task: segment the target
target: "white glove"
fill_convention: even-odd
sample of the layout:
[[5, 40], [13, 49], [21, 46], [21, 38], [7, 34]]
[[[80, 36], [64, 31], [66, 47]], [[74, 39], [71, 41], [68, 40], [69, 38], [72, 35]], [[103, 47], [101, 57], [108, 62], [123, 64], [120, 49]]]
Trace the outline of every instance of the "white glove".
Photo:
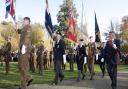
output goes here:
[[117, 48], [116, 44], [113, 44], [113, 46], [116, 50]]
[[26, 53], [26, 46], [24, 44], [22, 47], [21, 53], [24, 54]]
[[102, 57], [101, 62], [104, 62], [104, 58], [103, 59]]
[[96, 62], [98, 59], [98, 52], [96, 55]]
[[64, 54], [63, 57], [63, 63], [66, 64], [66, 54]]
[[87, 64], [87, 57], [84, 57], [84, 64]]
[[54, 40], [52, 45], [53, 45], [54, 48], [55, 46], [55, 42]]

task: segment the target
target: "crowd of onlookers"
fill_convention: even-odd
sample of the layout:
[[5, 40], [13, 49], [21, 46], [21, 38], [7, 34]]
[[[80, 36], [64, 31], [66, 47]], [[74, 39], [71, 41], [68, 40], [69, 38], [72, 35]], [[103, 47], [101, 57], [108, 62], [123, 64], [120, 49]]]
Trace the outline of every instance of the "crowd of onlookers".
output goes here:
[[126, 52], [123, 53], [122, 51], [122, 63], [124, 64], [128, 64], [128, 53]]

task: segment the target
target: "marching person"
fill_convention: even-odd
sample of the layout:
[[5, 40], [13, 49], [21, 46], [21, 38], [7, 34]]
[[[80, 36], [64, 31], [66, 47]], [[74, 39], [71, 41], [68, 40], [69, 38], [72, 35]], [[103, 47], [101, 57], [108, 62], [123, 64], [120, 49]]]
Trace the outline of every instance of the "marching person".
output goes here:
[[5, 64], [6, 74], [8, 74], [10, 69], [10, 65], [9, 62], [11, 59], [11, 38], [9, 36], [7, 39], [7, 43], [5, 47]]
[[17, 25], [16, 28], [16, 29], [20, 35], [20, 39], [19, 48], [20, 48], [19, 53], [19, 67], [21, 78], [21, 88], [18, 89], [27, 89], [27, 85], [28, 87], [33, 80], [30, 74], [29, 73], [29, 64], [30, 56], [31, 48], [32, 34], [32, 27], [30, 26], [30, 22], [31, 22], [29, 17], [25, 17], [23, 21], [23, 27], [22, 29], [18, 29]]
[[48, 69], [48, 64], [47, 66], [48, 62], [48, 57], [47, 56], [48, 52], [46, 48], [44, 48], [43, 57], [43, 62], [44, 70]]
[[44, 70], [43, 65], [43, 58], [44, 46], [42, 41], [37, 51], [37, 62], [39, 73], [40, 74], [42, 75], [43, 73], [43, 68]]
[[87, 56], [85, 49], [85, 47], [83, 43], [83, 39], [80, 39], [79, 46], [78, 44], [77, 51], [77, 56], [76, 63], [77, 61], [78, 74], [77, 80], [79, 83], [81, 76], [82, 73], [82, 79], [86, 78], [85, 77], [84, 70], [83, 72], [84, 61], [84, 57]]
[[98, 59], [98, 63], [102, 72], [102, 79], [104, 77], [105, 73], [105, 66], [104, 53], [104, 46], [103, 48], [104, 44], [105, 43], [101, 43], [100, 47], [97, 47], [98, 51], [99, 49]]
[[104, 56], [107, 66], [107, 70], [109, 75], [112, 82], [111, 86], [112, 88], [113, 89], [117, 89], [117, 63], [120, 58], [119, 58], [118, 54], [120, 50], [119, 51], [120, 45], [116, 40], [115, 36], [115, 32], [111, 31], [113, 32], [109, 32], [109, 38], [106, 44], [104, 51]]
[[90, 36], [90, 41], [88, 45], [88, 55], [87, 60], [88, 68], [91, 76], [90, 79], [91, 80], [95, 79], [94, 78], [94, 73], [95, 75], [94, 69], [95, 57], [96, 49], [95, 42], [93, 42], [93, 38], [94, 37]]
[[62, 66], [63, 56], [65, 53], [65, 44], [61, 37], [61, 33], [59, 32], [57, 32], [56, 37], [55, 44], [53, 46], [54, 60], [53, 59], [54, 63], [55, 77], [53, 83], [51, 84], [55, 83], [56, 86], [58, 84], [58, 80], [60, 77], [60, 82], [63, 80], [64, 76], [63, 72], [62, 71]]
[[72, 46], [70, 44], [69, 49], [68, 55], [69, 59], [70, 71], [73, 72], [74, 70], [74, 53], [73, 55], [74, 51], [74, 50]]
[[30, 55], [30, 62], [29, 60], [30, 69], [34, 74], [36, 70], [36, 48], [34, 44], [32, 47], [32, 49]]
[[50, 68], [52, 68], [53, 64], [53, 51], [51, 50], [49, 54], [50, 62]]

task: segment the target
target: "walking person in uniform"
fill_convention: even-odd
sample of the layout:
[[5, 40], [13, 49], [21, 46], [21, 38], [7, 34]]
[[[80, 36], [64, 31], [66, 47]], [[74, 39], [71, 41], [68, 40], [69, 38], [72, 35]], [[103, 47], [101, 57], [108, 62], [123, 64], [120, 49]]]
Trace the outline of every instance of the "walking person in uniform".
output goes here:
[[77, 80], [79, 83], [81, 76], [82, 73], [82, 79], [86, 78], [85, 77], [84, 70], [83, 72], [84, 62], [84, 57], [88, 56], [87, 55], [85, 49], [85, 47], [83, 43], [83, 39], [80, 39], [79, 46], [78, 44], [77, 51], [77, 56], [76, 63], [77, 61], [78, 74]]
[[94, 78], [94, 74], [95, 74], [94, 70], [95, 56], [96, 49], [95, 44], [96, 43], [92, 41], [93, 39], [92, 35], [90, 38], [90, 41], [88, 45], [88, 55], [87, 60], [88, 68], [91, 76], [90, 79], [91, 80], [95, 79]]
[[53, 46], [54, 60], [53, 59], [54, 63], [55, 77], [53, 83], [52, 84], [56, 83], [54, 84], [57, 85], [58, 84], [58, 80], [60, 77], [60, 82], [63, 80], [64, 76], [63, 72], [62, 71], [62, 66], [63, 56], [65, 53], [65, 44], [61, 37], [61, 33], [59, 32], [57, 32], [56, 36], [56, 40]]
[[104, 46], [103, 48], [104, 43], [101, 43], [100, 47], [97, 47], [98, 51], [99, 49], [98, 59], [98, 63], [102, 72], [102, 79], [104, 77], [105, 73], [105, 66], [104, 53]]
[[30, 69], [34, 74], [36, 70], [36, 56], [35, 51], [36, 49], [34, 44], [32, 47], [32, 48], [30, 56], [30, 63], [29, 61], [30, 65]]
[[120, 46], [120, 44], [116, 41], [115, 34], [112, 30], [112, 32], [109, 32], [109, 38], [106, 44], [104, 51], [104, 56], [107, 66], [107, 70], [109, 75], [112, 82], [111, 86], [112, 88], [113, 89], [117, 89], [117, 67], [118, 57], [117, 59], [118, 55]]
[[68, 56], [69, 58], [70, 70], [72, 73], [74, 70], [74, 50], [70, 44], [69, 49]]
[[38, 57], [37, 58], [38, 66], [39, 74], [41, 74], [42, 76], [43, 72], [43, 68], [44, 70], [43, 65], [43, 57], [44, 47], [43, 43], [41, 43], [39, 48], [38, 49], [37, 53]]
[[49, 54], [50, 64], [50, 68], [52, 68], [53, 64], [53, 51], [51, 49]]
[[28, 87], [33, 80], [30, 74], [29, 73], [29, 64], [30, 56], [31, 48], [32, 34], [32, 29], [30, 25], [30, 21], [31, 22], [29, 17], [25, 17], [23, 21], [23, 28], [22, 29], [18, 29], [17, 25], [16, 28], [18, 32], [20, 35], [20, 41], [19, 46], [20, 50], [19, 55], [19, 67], [21, 79], [21, 88], [18, 89], [27, 89], [27, 85]]
[[87, 48], [87, 44], [85, 44], [85, 48], [86, 56], [84, 59], [84, 67], [83, 68], [85, 69], [83, 69], [86, 77], [87, 71], [87, 54], [88, 56]]
[[11, 39], [12, 38], [8, 37], [6, 46], [5, 47], [5, 64], [6, 74], [8, 74], [10, 69], [10, 64], [9, 63], [11, 59]]
[[48, 69], [48, 64], [47, 66], [48, 62], [48, 55], [47, 57], [48, 52], [46, 48], [44, 48], [43, 57], [43, 65], [45, 70]]

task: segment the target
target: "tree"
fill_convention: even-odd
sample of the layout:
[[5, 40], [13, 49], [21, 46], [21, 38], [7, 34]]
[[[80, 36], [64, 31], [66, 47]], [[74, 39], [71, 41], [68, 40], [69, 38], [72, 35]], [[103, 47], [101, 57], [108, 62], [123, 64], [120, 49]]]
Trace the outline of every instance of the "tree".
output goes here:
[[57, 15], [57, 19], [60, 27], [63, 28], [60, 30], [64, 32], [64, 35], [67, 31], [69, 26], [69, 11], [71, 10], [76, 21], [77, 21], [77, 17], [78, 17], [77, 11], [74, 4], [73, 5], [73, 0], [64, 0], [62, 5], [60, 5], [60, 10]]
[[38, 23], [36, 23], [32, 25], [33, 30], [32, 31], [32, 44], [35, 44], [36, 45], [42, 41], [43, 41], [44, 33], [44, 28], [42, 27], [43, 26]]
[[128, 42], [128, 16], [124, 16], [122, 19], [121, 30], [122, 34], [121, 32], [122, 39], [126, 42]]
[[2, 42], [1, 46], [5, 44], [6, 44], [7, 41], [6, 41], [8, 37], [11, 37], [11, 43], [13, 46], [12, 47], [12, 51], [16, 51], [18, 49], [19, 35], [18, 34], [14, 29], [12, 22], [7, 22], [3, 21], [0, 26], [1, 28], [0, 35], [2, 36], [0, 38], [2, 38]]

